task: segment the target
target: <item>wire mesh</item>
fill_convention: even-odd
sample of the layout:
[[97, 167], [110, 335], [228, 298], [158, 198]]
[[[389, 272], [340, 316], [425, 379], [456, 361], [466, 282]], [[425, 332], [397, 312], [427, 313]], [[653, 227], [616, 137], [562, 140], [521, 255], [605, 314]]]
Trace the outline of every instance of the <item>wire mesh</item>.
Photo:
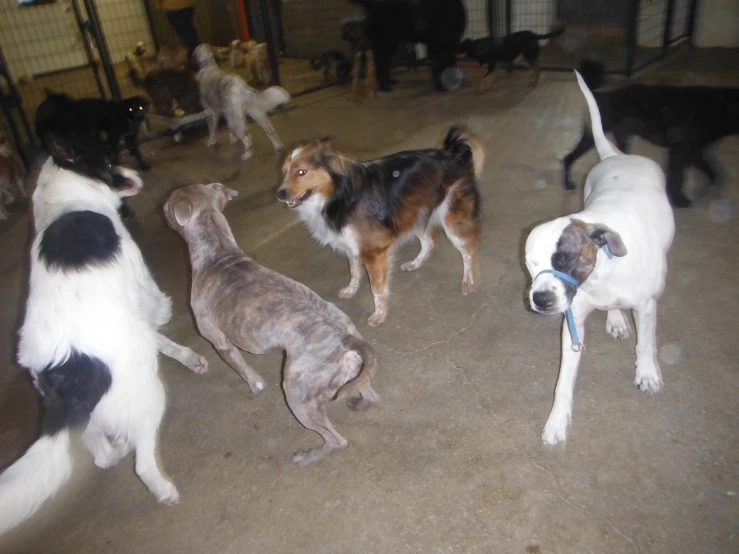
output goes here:
[[[0, 4], [0, 40], [6, 60], [9, 77], [17, 88], [22, 98], [22, 106], [28, 120], [32, 126], [36, 109], [46, 96], [45, 89], [66, 93], [74, 97], [98, 97], [109, 94], [97, 55], [97, 49], [87, 29], [80, 5], [70, 0], [41, 4], [22, 4], [15, 0], [3, 0]], [[30, 142], [31, 138], [24, 132], [24, 139]]]

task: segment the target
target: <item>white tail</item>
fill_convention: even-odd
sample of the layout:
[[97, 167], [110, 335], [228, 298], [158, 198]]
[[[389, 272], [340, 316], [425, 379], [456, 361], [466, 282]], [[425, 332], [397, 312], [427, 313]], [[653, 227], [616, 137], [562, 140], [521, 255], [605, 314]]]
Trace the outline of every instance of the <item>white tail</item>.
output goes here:
[[69, 478], [71, 473], [71, 458], [69, 448], [69, 430], [63, 429], [54, 436], [44, 435], [34, 443], [22, 457], [0, 475], [0, 536], [15, 527], [35, 513], [44, 501], [53, 496]]
[[619, 150], [608, 141], [603, 131], [601, 118], [596, 101], [588, 87], [578, 71], [576, 69], [575, 72], [580, 88], [587, 102], [591, 119], [591, 128], [597, 150], [601, 160], [617, 155], [622, 154]]
[[283, 88], [277, 86], [273, 86], [266, 89], [258, 94], [258, 98], [259, 106], [265, 113], [270, 111], [280, 105], [287, 103], [291, 98], [290, 94]]

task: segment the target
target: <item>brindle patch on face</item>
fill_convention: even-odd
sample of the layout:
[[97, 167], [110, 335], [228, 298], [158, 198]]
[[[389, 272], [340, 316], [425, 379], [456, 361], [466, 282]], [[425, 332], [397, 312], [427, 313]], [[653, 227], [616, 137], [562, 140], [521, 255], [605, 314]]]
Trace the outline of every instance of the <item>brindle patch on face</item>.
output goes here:
[[[557, 248], [551, 259], [552, 267], [556, 270], [570, 275], [580, 283], [584, 282], [595, 268], [599, 246], [590, 236], [592, 230], [589, 225], [579, 220], [573, 219], [571, 223], [564, 229], [557, 244]], [[571, 301], [577, 289], [574, 285], [563, 281], [568, 299]]]

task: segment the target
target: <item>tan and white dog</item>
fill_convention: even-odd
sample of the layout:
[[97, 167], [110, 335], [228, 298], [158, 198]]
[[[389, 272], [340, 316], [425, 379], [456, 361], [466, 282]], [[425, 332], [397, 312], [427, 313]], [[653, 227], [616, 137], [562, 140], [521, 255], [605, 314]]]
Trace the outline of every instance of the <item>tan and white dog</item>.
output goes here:
[[562, 357], [553, 406], [542, 436], [543, 443], [552, 445], [565, 440], [571, 418], [574, 386], [582, 351], [585, 319], [594, 310], [608, 310], [606, 331], [615, 338], [627, 338], [629, 327], [621, 309], [632, 309], [637, 327], [636, 366], [635, 386], [650, 394], [660, 390], [662, 381], [656, 350], [656, 303], [664, 289], [667, 270], [666, 256], [672, 243], [674, 232], [674, 218], [665, 190], [665, 176], [659, 165], [646, 157], [623, 154], [609, 143], [604, 134], [596, 101], [580, 76], [576, 71], [579, 85], [588, 103], [596, 146], [602, 161], [588, 175], [585, 187], [585, 208], [580, 212], [537, 226], [528, 236], [525, 252], [527, 268], [533, 280], [529, 294], [532, 310], [544, 314], [567, 314], [562, 329]]

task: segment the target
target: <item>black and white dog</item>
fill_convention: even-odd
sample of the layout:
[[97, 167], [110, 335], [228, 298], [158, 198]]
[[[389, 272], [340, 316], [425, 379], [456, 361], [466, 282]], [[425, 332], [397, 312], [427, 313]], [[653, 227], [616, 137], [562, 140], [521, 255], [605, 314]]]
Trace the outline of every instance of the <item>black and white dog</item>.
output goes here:
[[109, 153], [98, 143], [46, 135], [52, 155], [42, 167], [32, 201], [36, 235], [32, 245], [29, 295], [23, 324], [20, 332], [19, 363], [28, 369], [43, 398], [45, 410], [41, 437], [0, 476], [0, 535], [28, 518], [67, 481], [71, 473], [70, 428], [83, 425], [82, 441], [97, 466], [107, 469], [135, 449], [135, 472], [160, 502], [170, 504], [179, 501], [176, 487], [162, 475], [155, 459], [158, 427], [165, 409], [165, 393], [157, 372], [157, 351], [175, 358], [195, 372], [207, 371], [207, 361], [189, 349], [178, 345], [156, 332], [171, 316], [171, 301], [156, 285], [137, 246], [118, 215], [121, 197], [136, 194], [144, 186], [135, 171], [112, 165]]

